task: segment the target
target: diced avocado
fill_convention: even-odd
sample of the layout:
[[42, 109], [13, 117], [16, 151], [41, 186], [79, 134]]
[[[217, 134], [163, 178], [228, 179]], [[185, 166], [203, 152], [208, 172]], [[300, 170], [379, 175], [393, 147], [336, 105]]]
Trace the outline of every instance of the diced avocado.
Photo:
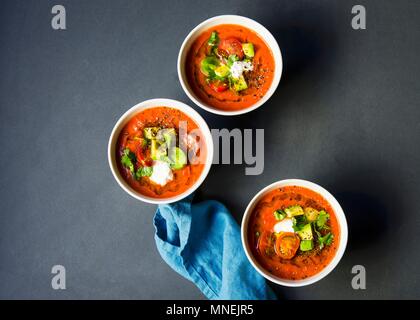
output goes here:
[[242, 75], [241, 77], [237, 79], [233, 79], [233, 89], [238, 92], [244, 90], [248, 88], [245, 78]]
[[297, 231], [297, 233], [301, 239], [302, 240], [311, 240], [313, 239], [313, 235], [311, 225], [310, 223], [309, 223], [305, 225], [301, 230]]
[[143, 129], [144, 136], [145, 138], [150, 140], [154, 139], [160, 130], [160, 128], [158, 127], [147, 127]]
[[202, 73], [207, 76], [208, 76], [212, 73], [214, 73], [214, 69], [219, 65], [219, 61], [216, 57], [212, 56], [211, 56], [204, 58], [201, 62], [200, 68]]
[[171, 166], [172, 166], [174, 162], [166, 155], [167, 156], [162, 156], [160, 159], [160, 160], [165, 162]]
[[306, 207], [305, 209], [304, 207], [304, 213], [306, 218], [308, 222], [311, 222], [316, 221], [319, 214], [319, 211], [315, 209], [310, 207]]
[[155, 139], [154, 139], [152, 140], [151, 141], [151, 155], [150, 155], [153, 160], [160, 160], [162, 157], [167, 155], [167, 150], [166, 145], [165, 143], [161, 144]]
[[217, 76], [223, 78], [227, 77], [229, 75], [230, 71], [229, 67], [227, 65], [221, 64], [221, 65], [215, 68], [214, 71]]
[[294, 205], [289, 207], [283, 210], [285, 211], [285, 212], [289, 218], [296, 216], [304, 215], [304, 212], [301, 206], [297, 205]]
[[187, 163], [187, 157], [183, 150], [177, 147], [171, 148], [169, 156], [172, 161], [171, 166], [171, 168], [175, 170], [182, 169]]
[[151, 155], [152, 159], [156, 160], [158, 158], [156, 158], [158, 150], [159, 145], [158, 144], [156, 140], [154, 139], [152, 140], [151, 141]]
[[313, 249], [313, 240], [302, 240], [300, 243], [300, 250], [303, 251], [309, 251]]
[[165, 141], [167, 147], [170, 148], [174, 145], [176, 144], [176, 130], [173, 128], [167, 128], [169, 129], [164, 129], [162, 133], [164, 141]]
[[242, 46], [242, 48], [246, 57], [250, 58], [254, 57], [254, 47], [252, 43], [243, 43]]

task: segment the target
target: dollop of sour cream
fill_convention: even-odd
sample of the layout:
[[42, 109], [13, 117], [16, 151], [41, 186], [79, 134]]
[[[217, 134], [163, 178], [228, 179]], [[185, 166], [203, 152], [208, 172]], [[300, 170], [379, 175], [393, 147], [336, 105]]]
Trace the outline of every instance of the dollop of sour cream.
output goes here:
[[278, 233], [281, 232], [294, 232], [292, 219], [288, 218], [286, 218], [282, 220], [274, 225], [274, 232]]
[[244, 71], [251, 71], [253, 70], [253, 66], [251, 62], [247, 61], [235, 61], [232, 65], [230, 69], [231, 75], [232, 77], [237, 79], [241, 77]]
[[171, 169], [168, 163], [161, 161], [158, 160], [153, 162], [153, 171], [151, 177], [150, 175], [150, 180], [153, 182], [162, 186], [166, 185], [168, 182], [173, 180], [173, 174]]

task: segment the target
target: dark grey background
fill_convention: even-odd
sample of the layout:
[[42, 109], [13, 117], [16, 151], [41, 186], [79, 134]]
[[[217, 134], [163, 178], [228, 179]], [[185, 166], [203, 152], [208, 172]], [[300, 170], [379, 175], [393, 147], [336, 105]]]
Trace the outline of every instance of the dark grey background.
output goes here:
[[[171, 270], [161, 259], [154, 245], [152, 220], [155, 208], [131, 198], [115, 182], [108, 167], [106, 153], [108, 137], [115, 122], [128, 108], [145, 99], [163, 97], [178, 99], [193, 106], [180, 87], [176, 71], [176, 60], [181, 43], [189, 31], [203, 20], [218, 14], [239, 14], [253, 18], [265, 25], [276, 37], [284, 55], [284, 74], [278, 90], [268, 103], [258, 110], [239, 117], [220, 117], [198, 109], [212, 128], [265, 128], [265, 171], [260, 176], [245, 176], [243, 165], [214, 165], [197, 198], [222, 200], [239, 221], [248, 202], [256, 192], [271, 182], [285, 178], [302, 178], [319, 183], [332, 192], [342, 204], [349, 222], [349, 244], [345, 256], [334, 272], [317, 284], [298, 289], [275, 287], [280, 298], [299, 299], [345, 298], [350, 299], [420, 298], [419, 278], [420, 207], [419, 203], [420, 71], [420, 1], [254, 1], [84, 1], [80, 0], [42, 1], [2, 1], [0, 5], [0, 191], [0, 298], [32, 298], [203, 299], [203, 295], [190, 283]], [[54, 4], [63, 4], [67, 10], [67, 31], [54, 31], [51, 27], [51, 9]], [[354, 31], [351, 27], [351, 7], [363, 3], [367, 10], [367, 31]], [[63, 264], [67, 271], [67, 290], [54, 292], [51, 287], [51, 266]], [[351, 267], [358, 263], [367, 268], [367, 289], [356, 291], [351, 288]]]

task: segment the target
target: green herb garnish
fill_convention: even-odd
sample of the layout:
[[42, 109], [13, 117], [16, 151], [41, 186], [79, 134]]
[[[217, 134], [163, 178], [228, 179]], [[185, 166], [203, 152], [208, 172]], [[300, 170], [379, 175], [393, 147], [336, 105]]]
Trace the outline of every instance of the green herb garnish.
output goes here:
[[227, 62], [227, 66], [230, 68], [233, 64], [234, 62], [239, 60], [238, 56], [234, 55], [230, 55], [228, 58]]
[[211, 79], [216, 77], [215, 70], [218, 65], [219, 67], [220, 62], [219, 61], [216, 57], [212, 56], [208, 56], [201, 61], [201, 65], [200, 68], [202, 73]]
[[286, 217], [286, 213], [284, 213], [284, 211], [280, 209], [277, 210], [273, 212], [275, 213], [273, 213], [275, 218], [277, 219], [275, 220], [279, 220], [279, 221], [284, 219]]
[[153, 167], [140, 167], [136, 172], [135, 177], [138, 181], [141, 177], [150, 177], [152, 175], [153, 171]]
[[320, 210], [318, 216], [316, 220], [316, 225], [320, 230], [327, 229], [328, 229], [328, 226], [326, 224], [330, 216], [329, 215], [326, 211], [322, 210]]
[[296, 217], [292, 217], [293, 227], [294, 231], [296, 232], [300, 231], [304, 228], [307, 223], [306, 217], [304, 216], [294, 216]]
[[216, 31], [213, 31], [211, 34], [211, 35], [207, 43], [211, 46], [215, 46], [219, 43], [219, 39], [218, 34]]
[[324, 245], [331, 245], [334, 237], [332, 233], [330, 232], [323, 236], [318, 236], [319, 248], [322, 249], [323, 249]]
[[134, 166], [135, 166], [136, 161], [136, 157], [134, 153], [132, 152], [127, 148], [126, 147], [123, 151], [123, 154], [121, 158], [121, 162], [123, 166], [129, 169], [132, 174], [134, 174], [135, 170]]

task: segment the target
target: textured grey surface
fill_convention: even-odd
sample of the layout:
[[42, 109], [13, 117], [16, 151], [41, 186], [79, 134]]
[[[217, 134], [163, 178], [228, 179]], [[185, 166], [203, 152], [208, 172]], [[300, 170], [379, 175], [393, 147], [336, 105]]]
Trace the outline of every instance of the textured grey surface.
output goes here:
[[[154, 245], [152, 221], [155, 206], [140, 203], [122, 191], [112, 177], [106, 161], [107, 140], [114, 123], [125, 110], [143, 100], [156, 97], [174, 98], [192, 105], [179, 85], [176, 72], [176, 57], [184, 37], [198, 23], [211, 16], [230, 13], [248, 16], [264, 24], [276, 37], [283, 52], [285, 65], [284, 76], [274, 97], [259, 110], [243, 116], [226, 118], [199, 111], [213, 128], [265, 128], [265, 171], [260, 176], [245, 176], [242, 165], [218, 165], [213, 167], [198, 196], [223, 201], [239, 221], [250, 198], [265, 185], [283, 178], [304, 178], [321, 184], [337, 197], [346, 212], [350, 227], [348, 250], [336, 270], [318, 284], [298, 289], [275, 287], [281, 298], [300, 299], [343, 298], [347, 299], [388, 298], [420, 298], [419, 268], [420, 216], [419, 194], [420, 132], [420, 64], [419, 60], [420, 40], [420, 1], [362, 1], [367, 9], [367, 31], [355, 31], [350, 27], [352, 1], [143, 1], [58, 1], [67, 8], [67, 31], [55, 31], [50, 27], [52, 1], [3, 1], [0, 7], [0, 298], [49, 298], [184, 299], [205, 298], [193, 285], [176, 274], [161, 259]], [[367, 291], [354, 291], [351, 287], [351, 266], [361, 264], [367, 268]], [[67, 271], [67, 290], [58, 292], [51, 289], [51, 266], [63, 264]]]

